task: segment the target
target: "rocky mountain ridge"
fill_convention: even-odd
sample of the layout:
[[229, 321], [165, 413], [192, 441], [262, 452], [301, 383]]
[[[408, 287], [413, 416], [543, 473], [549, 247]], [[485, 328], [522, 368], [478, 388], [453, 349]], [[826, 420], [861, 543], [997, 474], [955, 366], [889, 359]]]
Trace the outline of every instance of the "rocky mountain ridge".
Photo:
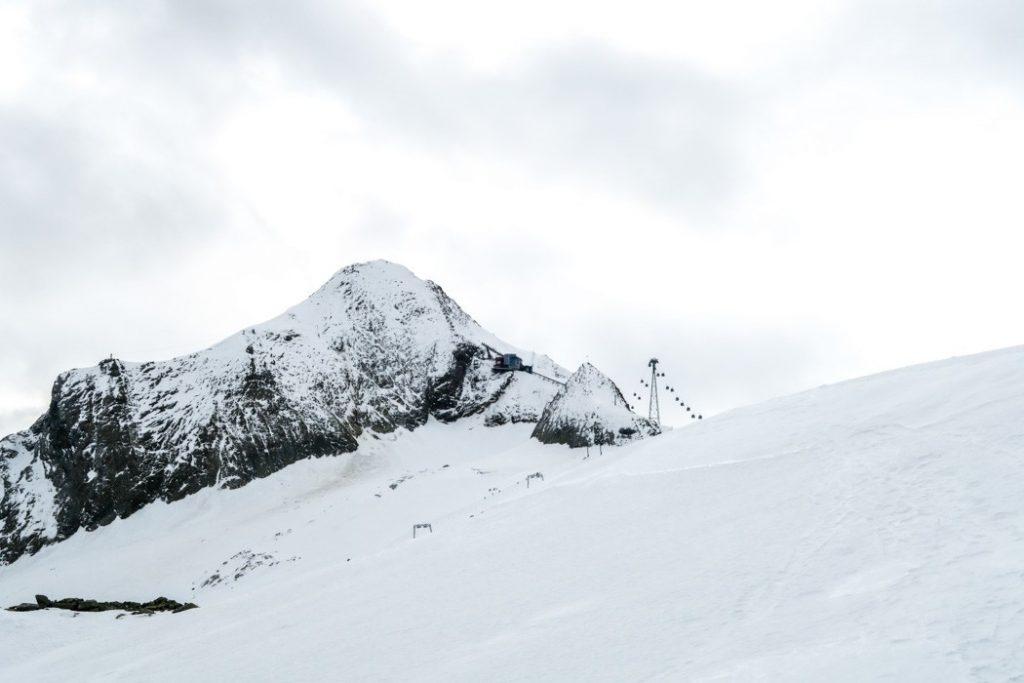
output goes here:
[[[531, 356], [499, 340], [476, 323], [437, 284], [419, 279], [402, 266], [376, 260], [342, 269], [308, 299], [273, 320], [243, 330], [209, 349], [162, 362], [130, 363], [110, 357], [94, 367], [63, 372], [54, 383], [49, 410], [28, 429], [0, 440], [0, 563], [8, 563], [47, 544], [130, 515], [156, 500], [174, 501], [210, 486], [234, 488], [268, 475], [300, 459], [355, 451], [362, 439], [401, 428], [412, 430], [432, 419], [447, 422], [477, 416], [487, 425], [538, 421], [569, 373], [545, 356]], [[548, 380], [524, 372], [494, 374], [482, 344], [525, 355]]]

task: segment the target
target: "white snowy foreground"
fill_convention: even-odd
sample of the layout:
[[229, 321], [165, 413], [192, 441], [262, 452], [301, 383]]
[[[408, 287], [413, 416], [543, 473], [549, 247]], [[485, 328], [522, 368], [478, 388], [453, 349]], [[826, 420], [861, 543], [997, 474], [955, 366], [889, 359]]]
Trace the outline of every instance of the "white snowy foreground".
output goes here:
[[[891, 372], [753, 406], [584, 460], [584, 452], [530, 442], [531, 425], [440, 424], [367, 442], [357, 454], [305, 461], [235, 491], [207, 490], [173, 505], [153, 504], [132, 517], [41, 551], [0, 570], [0, 605], [31, 601], [34, 595], [144, 601], [160, 596], [198, 602], [200, 610], [144, 617], [50, 611], [0, 614], [0, 681], [676, 681], [709, 680], [893, 681], [1010, 680], [1024, 673], [1024, 349], [1013, 349]], [[433, 533], [411, 538], [415, 523], [432, 523]]]

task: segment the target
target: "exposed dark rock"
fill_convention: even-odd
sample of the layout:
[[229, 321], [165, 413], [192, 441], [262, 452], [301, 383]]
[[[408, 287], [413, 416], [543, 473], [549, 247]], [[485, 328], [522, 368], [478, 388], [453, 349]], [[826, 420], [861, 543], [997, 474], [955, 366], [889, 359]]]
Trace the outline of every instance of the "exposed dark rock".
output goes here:
[[25, 603], [7, 608], [10, 611], [21, 612], [36, 611], [44, 609], [61, 609], [79, 612], [97, 612], [118, 610], [130, 612], [134, 614], [152, 614], [158, 612], [166, 612], [177, 613], [199, 607], [193, 603], [181, 603], [161, 596], [152, 601], [141, 603], [128, 601], [122, 602], [102, 602], [90, 599], [73, 598], [65, 598], [58, 600], [51, 600], [44, 595], [36, 595], [36, 603]]
[[36, 611], [45, 609], [36, 604], [30, 603], [23, 603], [18, 605], [7, 608], [8, 611], [17, 612], [27, 612]]

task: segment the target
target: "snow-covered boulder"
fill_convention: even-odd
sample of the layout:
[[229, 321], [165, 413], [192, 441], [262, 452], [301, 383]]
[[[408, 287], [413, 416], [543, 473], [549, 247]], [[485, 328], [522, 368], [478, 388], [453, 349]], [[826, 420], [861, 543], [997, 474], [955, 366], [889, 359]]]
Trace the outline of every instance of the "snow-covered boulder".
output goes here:
[[601, 444], [610, 445], [657, 434], [659, 430], [650, 421], [635, 414], [614, 382], [589, 363], [584, 363], [571, 377], [545, 409], [531, 436], [545, 443], [555, 443], [578, 447]]

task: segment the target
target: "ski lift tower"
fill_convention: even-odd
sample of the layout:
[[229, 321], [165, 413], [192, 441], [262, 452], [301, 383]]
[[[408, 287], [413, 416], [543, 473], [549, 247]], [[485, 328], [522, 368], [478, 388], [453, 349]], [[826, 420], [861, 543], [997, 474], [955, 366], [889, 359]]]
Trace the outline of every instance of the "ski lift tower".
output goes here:
[[657, 387], [657, 380], [658, 376], [657, 367], [659, 360], [653, 357], [648, 364], [652, 371], [650, 387], [649, 416], [649, 420], [653, 421], [655, 425], [660, 427], [660, 410]]

